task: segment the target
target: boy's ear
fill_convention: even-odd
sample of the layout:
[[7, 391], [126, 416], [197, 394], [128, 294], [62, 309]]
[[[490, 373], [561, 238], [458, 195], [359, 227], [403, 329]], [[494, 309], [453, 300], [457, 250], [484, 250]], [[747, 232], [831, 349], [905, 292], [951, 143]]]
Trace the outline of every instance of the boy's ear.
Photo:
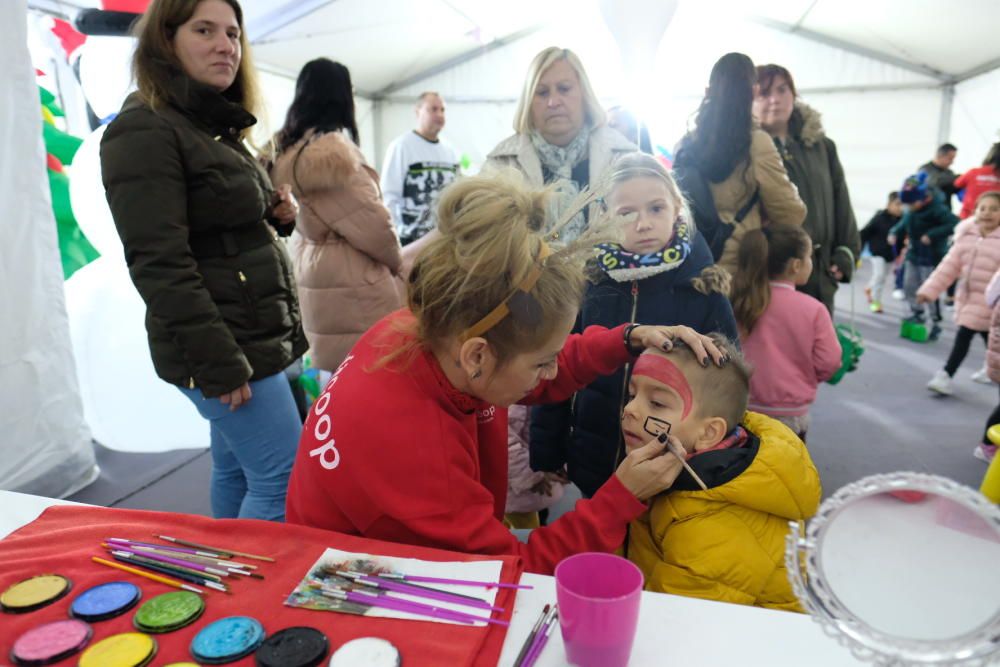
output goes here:
[[694, 451], [701, 451], [709, 449], [716, 446], [725, 438], [728, 433], [727, 424], [725, 419], [721, 417], [712, 417], [704, 419], [698, 431], [694, 445]]

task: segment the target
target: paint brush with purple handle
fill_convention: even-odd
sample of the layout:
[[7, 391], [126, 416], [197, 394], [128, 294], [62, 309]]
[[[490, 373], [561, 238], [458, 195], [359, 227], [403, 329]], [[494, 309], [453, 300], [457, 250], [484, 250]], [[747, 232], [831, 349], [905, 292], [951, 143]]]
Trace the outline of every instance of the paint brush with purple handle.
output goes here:
[[313, 584], [323, 595], [337, 599], [367, 606], [383, 608], [453, 621], [468, 624], [483, 622], [508, 627], [509, 623], [501, 620], [483, 617], [434, 606], [391, 597], [373, 592], [350, 590], [327, 586], [318, 582]]
[[488, 588], [527, 589], [533, 589], [532, 585], [526, 585], [506, 583], [455, 579], [410, 575], [399, 573], [384, 573], [378, 573], [377, 577], [406, 581], [466, 586], [474, 586]]
[[502, 612], [503, 608], [494, 606], [483, 600], [427, 587], [413, 586], [401, 581], [394, 581], [383, 579], [363, 573], [350, 571], [336, 571], [338, 576], [372, 587], [400, 593], [479, 608], [492, 611]]

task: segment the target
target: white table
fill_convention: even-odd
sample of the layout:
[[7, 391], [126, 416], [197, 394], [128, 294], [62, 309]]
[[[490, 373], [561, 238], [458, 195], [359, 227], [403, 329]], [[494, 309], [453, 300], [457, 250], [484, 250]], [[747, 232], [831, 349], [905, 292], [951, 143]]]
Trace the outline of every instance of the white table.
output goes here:
[[[730, 667], [737, 665], [777, 667], [839, 667], [861, 664], [844, 648], [823, 634], [818, 625], [805, 615], [647, 592], [642, 597], [639, 626], [629, 667], [665, 666]], [[555, 602], [554, 578], [526, 573], [521, 582], [533, 585], [534, 589], [519, 592], [499, 665], [505, 667], [512, 665], [521, 645], [545, 604]], [[23, 525], [32, 521], [47, 507], [68, 502], [0, 490], [0, 539]], [[557, 629], [537, 663], [537, 667], [555, 667], [567, 665], [561, 637]]]

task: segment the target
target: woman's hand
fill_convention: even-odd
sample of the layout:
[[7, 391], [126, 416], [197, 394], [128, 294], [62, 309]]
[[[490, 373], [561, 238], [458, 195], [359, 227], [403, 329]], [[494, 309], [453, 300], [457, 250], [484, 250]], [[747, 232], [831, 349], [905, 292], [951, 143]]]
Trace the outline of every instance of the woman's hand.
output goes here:
[[673, 484], [683, 467], [679, 459], [668, 450], [667, 443], [668, 437], [678, 450], [683, 450], [680, 440], [662, 433], [643, 446], [629, 453], [618, 467], [615, 474], [621, 482], [639, 501], [644, 501], [668, 488]]
[[271, 215], [283, 225], [291, 224], [295, 222], [299, 208], [296, 200], [292, 192], [291, 184], [283, 184], [275, 191], [274, 200], [272, 204]]
[[230, 406], [231, 411], [237, 410], [240, 406], [249, 401], [252, 397], [252, 392], [249, 383], [245, 383], [240, 387], [219, 397], [221, 402]]
[[636, 349], [640, 347], [655, 348], [669, 352], [674, 346], [674, 340], [680, 340], [690, 347], [696, 358], [707, 368], [709, 357], [720, 367], [729, 361], [725, 354], [717, 348], [709, 337], [698, 333], [689, 327], [683, 326], [657, 326], [641, 325], [633, 328], [630, 333], [629, 344], [631, 348]]

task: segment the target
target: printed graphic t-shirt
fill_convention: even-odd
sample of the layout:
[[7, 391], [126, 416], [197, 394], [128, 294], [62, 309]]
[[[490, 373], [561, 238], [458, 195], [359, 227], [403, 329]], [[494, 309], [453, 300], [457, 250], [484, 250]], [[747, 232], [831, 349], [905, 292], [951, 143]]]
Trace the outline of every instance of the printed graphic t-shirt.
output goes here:
[[390, 211], [402, 245], [406, 245], [420, 238], [434, 227], [432, 208], [441, 190], [455, 179], [459, 172], [459, 160], [455, 149], [442, 140], [429, 141], [412, 130], [396, 139], [388, 147], [381, 176], [381, 186], [386, 205]]

